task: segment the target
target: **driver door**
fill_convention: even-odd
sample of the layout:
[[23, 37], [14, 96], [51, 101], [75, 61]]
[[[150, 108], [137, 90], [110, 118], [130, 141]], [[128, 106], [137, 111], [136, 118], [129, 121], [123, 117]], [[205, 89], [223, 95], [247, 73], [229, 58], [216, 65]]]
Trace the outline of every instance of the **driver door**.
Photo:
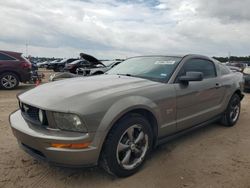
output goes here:
[[[196, 125], [206, 121], [213, 117], [217, 114], [219, 109], [217, 109], [219, 105], [221, 99], [220, 88], [218, 84], [218, 79], [215, 66], [213, 62], [205, 59], [190, 59], [185, 62], [182, 67], [177, 77], [174, 87], [175, 87], [177, 96], [176, 103], [177, 130], [182, 130]], [[202, 72], [204, 77], [202, 81], [191, 81], [187, 84], [179, 83], [178, 81], [178, 77], [186, 74], [186, 72]]]

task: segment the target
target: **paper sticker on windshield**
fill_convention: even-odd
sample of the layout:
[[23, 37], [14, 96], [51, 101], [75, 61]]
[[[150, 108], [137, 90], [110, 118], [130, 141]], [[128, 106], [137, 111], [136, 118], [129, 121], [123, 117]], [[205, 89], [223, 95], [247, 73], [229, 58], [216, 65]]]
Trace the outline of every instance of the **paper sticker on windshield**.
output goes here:
[[156, 61], [155, 64], [164, 65], [171, 65], [175, 64], [175, 61], [171, 60], [167, 60], [169, 61]]

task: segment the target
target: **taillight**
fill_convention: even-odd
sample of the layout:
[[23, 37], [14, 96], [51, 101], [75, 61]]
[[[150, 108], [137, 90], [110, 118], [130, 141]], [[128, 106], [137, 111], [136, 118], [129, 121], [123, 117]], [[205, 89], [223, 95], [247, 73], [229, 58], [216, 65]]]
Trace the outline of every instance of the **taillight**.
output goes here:
[[32, 65], [30, 62], [25, 61], [21, 63], [21, 67], [23, 68], [27, 68], [31, 69]]

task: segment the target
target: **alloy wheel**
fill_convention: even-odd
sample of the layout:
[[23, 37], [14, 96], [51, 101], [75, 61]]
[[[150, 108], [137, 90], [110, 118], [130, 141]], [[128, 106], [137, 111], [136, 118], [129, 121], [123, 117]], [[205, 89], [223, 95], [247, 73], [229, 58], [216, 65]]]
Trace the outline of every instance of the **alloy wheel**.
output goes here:
[[142, 128], [142, 126], [138, 125], [133, 125], [126, 130], [121, 137], [118, 143], [117, 150], [117, 160], [120, 166], [127, 170], [130, 170], [135, 168], [142, 163], [145, 156], [147, 152], [149, 144], [148, 136]]
[[231, 105], [231, 110], [229, 114], [229, 116], [232, 121], [233, 122], [234, 122], [238, 119], [240, 112], [240, 105], [238, 101], [236, 100], [234, 100]]
[[4, 75], [6, 76], [2, 77], [1, 81], [1, 85], [5, 88], [8, 89], [14, 88], [15, 87], [17, 83], [17, 79], [12, 75]]

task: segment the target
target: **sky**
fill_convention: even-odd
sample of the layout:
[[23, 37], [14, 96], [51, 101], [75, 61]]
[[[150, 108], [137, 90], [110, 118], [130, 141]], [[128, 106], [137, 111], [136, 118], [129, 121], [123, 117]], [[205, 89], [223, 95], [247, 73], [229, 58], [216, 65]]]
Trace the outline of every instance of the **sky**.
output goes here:
[[124, 58], [139, 55], [144, 55], [159, 54], [163, 55], [176, 54], [202, 54], [210, 56], [226, 56], [230, 53], [231, 55], [250, 56], [250, 0], [242, 0], [238, 1], [234, 0], [169, 0], [51, 0], [47, 1], [37, 0], [0, 0], [0, 49], [23, 52], [26, 56], [26, 45], [27, 47], [27, 55], [53, 57], [74, 57], [78, 56], [80, 52], [88, 53], [98, 58]]

